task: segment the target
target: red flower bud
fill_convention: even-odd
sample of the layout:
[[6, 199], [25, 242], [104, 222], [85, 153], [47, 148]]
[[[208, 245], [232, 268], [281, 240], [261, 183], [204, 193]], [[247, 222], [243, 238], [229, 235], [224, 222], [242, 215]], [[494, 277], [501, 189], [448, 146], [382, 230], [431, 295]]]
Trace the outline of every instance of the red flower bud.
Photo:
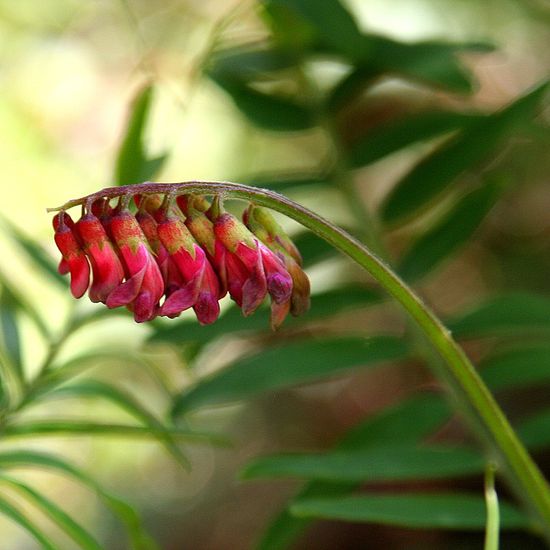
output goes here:
[[110, 230], [123, 259], [126, 270], [126, 280], [109, 294], [106, 303], [108, 307], [112, 308], [126, 305], [133, 311], [136, 322], [142, 322], [152, 319], [157, 313], [158, 304], [164, 292], [164, 282], [158, 266], [150, 251], [147, 240], [136, 219], [127, 209], [123, 209], [112, 217], [110, 225]]
[[[264, 299], [267, 293], [271, 296], [272, 302], [279, 305], [289, 300], [292, 292], [292, 279], [279, 258], [253, 235], [242, 223], [229, 213], [218, 213], [214, 211], [213, 216], [215, 235], [226, 249], [228, 258], [236, 257], [244, 267], [247, 273], [247, 280], [242, 286], [242, 308], [244, 316], [254, 312]], [[228, 280], [231, 280], [232, 274], [229, 269], [229, 265], [236, 265], [232, 258], [228, 264]]]
[[98, 218], [93, 213], [88, 213], [81, 218], [75, 225], [77, 231], [84, 245], [85, 251], [91, 263], [93, 275], [93, 281], [89, 293], [90, 300], [93, 302], [101, 302], [105, 303], [109, 295], [114, 289], [120, 285], [124, 277], [124, 270], [119, 258], [103, 226]]
[[170, 316], [177, 314], [192, 306], [201, 324], [211, 324], [218, 318], [220, 309], [218, 301], [219, 291], [219, 284], [216, 275], [203, 250], [194, 239], [182, 220], [176, 217], [171, 216], [158, 223], [158, 234], [162, 243], [165, 247], [176, 265], [185, 282], [185, 286], [173, 292], [166, 300], [161, 309], [161, 314]]
[[65, 273], [70, 272], [71, 282], [70, 284], [71, 292], [75, 298], [80, 298], [87, 290], [89, 283], [90, 268], [88, 261], [77, 236], [73, 230], [74, 223], [68, 214], [61, 212], [53, 218], [53, 225], [55, 232], [54, 239], [58, 248], [62, 255], [62, 261], [59, 266], [60, 273]]

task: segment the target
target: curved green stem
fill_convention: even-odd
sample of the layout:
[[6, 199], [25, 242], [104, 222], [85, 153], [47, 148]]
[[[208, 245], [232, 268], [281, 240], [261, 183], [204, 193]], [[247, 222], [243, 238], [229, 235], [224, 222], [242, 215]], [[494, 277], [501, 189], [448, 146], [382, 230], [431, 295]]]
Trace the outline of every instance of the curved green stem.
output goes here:
[[444, 367], [438, 374], [443, 377], [456, 400], [481, 434], [482, 439], [508, 479], [519, 498], [536, 518], [539, 527], [550, 542], [550, 492], [547, 482], [517, 436], [491, 393], [462, 349], [453, 338], [450, 332], [415, 292], [382, 260], [356, 239], [313, 212], [277, 193], [268, 190], [227, 182], [189, 181], [180, 183], [164, 184], [145, 183], [138, 185], [108, 188], [92, 195], [70, 201], [61, 207], [50, 211], [64, 210], [78, 205], [89, 204], [102, 197], [112, 198], [124, 195], [161, 193], [218, 195], [250, 201], [277, 211], [293, 219], [327, 241], [362, 267], [391, 295], [396, 299], [413, 319], [427, 340], [442, 359]]

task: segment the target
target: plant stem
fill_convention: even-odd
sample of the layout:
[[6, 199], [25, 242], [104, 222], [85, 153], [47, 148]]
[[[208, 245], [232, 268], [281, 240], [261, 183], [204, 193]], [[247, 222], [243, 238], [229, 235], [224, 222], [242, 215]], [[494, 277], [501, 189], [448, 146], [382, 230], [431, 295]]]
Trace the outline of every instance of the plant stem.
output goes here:
[[147, 182], [143, 184], [109, 188], [79, 199], [72, 200], [61, 207], [49, 210], [54, 211], [67, 209], [77, 205], [88, 204], [99, 198], [112, 198], [124, 195], [164, 193], [216, 195], [245, 200], [277, 211], [293, 219], [322, 238], [349, 257], [366, 270], [392, 296], [396, 299], [412, 318], [436, 352], [444, 361], [443, 372], [436, 372], [449, 387], [468, 420], [473, 421], [482, 432], [482, 442], [487, 443], [493, 459], [498, 463], [519, 498], [535, 517], [542, 532], [550, 542], [550, 492], [547, 482], [517, 436], [491, 393], [462, 349], [453, 338], [450, 332], [432, 311], [392, 269], [365, 246], [341, 229], [311, 211], [281, 195], [271, 191], [228, 182], [191, 181], [171, 184], [156, 184]]
[[498, 550], [499, 546], [499, 538], [500, 518], [498, 496], [495, 489], [495, 476], [496, 466], [491, 462], [487, 464], [485, 474], [485, 495], [487, 515], [486, 524], [486, 528], [484, 550]]

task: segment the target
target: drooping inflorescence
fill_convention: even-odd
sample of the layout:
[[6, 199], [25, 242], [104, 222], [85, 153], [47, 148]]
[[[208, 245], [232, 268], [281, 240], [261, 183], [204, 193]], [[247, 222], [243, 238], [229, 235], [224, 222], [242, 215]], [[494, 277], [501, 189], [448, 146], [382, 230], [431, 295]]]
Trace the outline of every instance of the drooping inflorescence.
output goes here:
[[136, 322], [150, 321], [158, 316], [173, 318], [192, 307], [200, 324], [211, 324], [218, 318], [220, 311], [219, 300], [227, 294], [237, 303], [245, 316], [251, 315], [269, 295], [271, 303], [271, 326], [275, 329], [281, 325], [288, 313], [297, 316], [308, 310], [310, 286], [298, 250], [267, 209], [250, 204], [245, 210], [242, 222], [224, 209], [219, 195], [210, 201], [202, 195], [180, 194], [138, 193], [137, 185], [134, 192], [121, 194], [116, 205], [112, 205], [109, 197], [97, 192], [82, 202], [82, 216], [76, 223], [63, 208], [53, 218], [56, 244], [62, 255], [58, 271], [71, 276], [71, 291], [74, 297], [81, 298], [87, 290], [91, 301], [104, 303], [110, 308], [125, 306], [132, 311]]

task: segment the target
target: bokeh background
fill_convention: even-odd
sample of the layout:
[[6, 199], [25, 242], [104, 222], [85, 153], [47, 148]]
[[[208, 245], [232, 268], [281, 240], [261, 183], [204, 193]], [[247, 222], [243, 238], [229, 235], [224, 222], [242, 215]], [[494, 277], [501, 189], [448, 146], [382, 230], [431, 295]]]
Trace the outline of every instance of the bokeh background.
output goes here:
[[[162, 182], [195, 179], [246, 181], [273, 187], [360, 235], [380, 245], [396, 265], [429, 228], [444, 236], [439, 224], [463, 196], [488, 181], [500, 191], [484, 212], [468, 215], [486, 196], [470, 199], [448, 223], [459, 232], [425, 252], [429, 269], [414, 263], [407, 268], [418, 289], [444, 318], [456, 316], [495, 294], [527, 293], [540, 306], [521, 342], [547, 335], [550, 260], [549, 111], [543, 97], [480, 159], [471, 158], [452, 180], [452, 189], [401, 223], [385, 223], [382, 213], [392, 187], [466, 122], [444, 121], [438, 132], [416, 125], [407, 139], [407, 117], [429, 112], [492, 113], [514, 101], [548, 77], [550, 66], [550, 5], [544, 0], [393, 0], [344, 1], [362, 31], [409, 44], [424, 41], [492, 44], [495, 48], [468, 48], [455, 54], [464, 76], [447, 74], [438, 49], [415, 65], [405, 57], [385, 73], [384, 50], [365, 66], [373, 71], [321, 120], [293, 130], [284, 116], [265, 121], [261, 97], [244, 98], [234, 84], [257, 69], [222, 64], [223, 52], [245, 44], [273, 44], [273, 27], [266, 19], [262, 3], [203, 0], [146, 1], [6, 0], [0, 2], [0, 165], [2, 169], [0, 254], [4, 312], [10, 311], [9, 292], [20, 295], [40, 314], [55, 340], [70, 324], [76, 308], [67, 290], [39, 267], [36, 249], [22, 246], [21, 232], [48, 258], [57, 259], [47, 208], [111, 185], [140, 182], [140, 167], [120, 160], [132, 123], [138, 124], [147, 158], [166, 157], [150, 177]], [[155, 440], [117, 436], [72, 435], [0, 437], [2, 450], [29, 449], [54, 452], [77, 464], [138, 509], [162, 549], [252, 549], [274, 516], [299, 485], [293, 481], [239, 482], [237, 473], [251, 458], [271, 452], [324, 450], [332, 447], [350, 427], [420, 388], [438, 390], [421, 360], [413, 359], [375, 370], [359, 369], [331, 380], [283, 388], [235, 404], [199, 410], [188, 419], [194, 428], [228, 435], [232, 445], [221, 447], [206, 441], [183, 446], [192, 466], [187, 472]], [[331, 317], [306, 319], [274, 335], [254, 324], [253, 334], [228, 331], [197, 337], [190, 314], [173, 325], [136, 326], [127, 314], [100, 315], [64, 342], [54, 362], [58, 368], [83, 353], [111, 350], [111, 356], [88, 360], [85, 375], [119, 387], [161, 418], [171, 403], [169, 398], [250, 351], [299, 338], [321, 339], [331, 335], [406, 334], [403, 316], [391, 305], [354, 304], [350, 297], [350, 307]], [[316, 523], [294, 547], [311, 549], [394, 548], [466, 548], [481, 545], [482, 534], [421, 531], [327, 521]], [[125, 548], [123, 529], [94, 492], [60, 475], [21, 467], [16, 473], [80, 519], [106, 548]], [[264, 64], [252, 91], [295, 95], [312, 110], [350, 70], [350, 62], [322, 50], [302, 64], [300, 76], [291, 69], [272, 78]], [[69, 395], [65, 399], [47, 400], [18, 412], [17, 422], [55, 417], [112, 422], [132, 419], [114, 400]], [[347, 261], [305, 239], [314, 294], [346, 285], [370, 285], [370, 281]], [[550, 354], [539, 353], [540, 384], [499, 393], [499, 400], [514, 419], [548, 405]], [[27, 313], [13, 307], [25, 376], [31, 381], [51, 351]], [[78, 547], [11, 487], [0, 489], [63, 549]], [[0, 547], [12, 550], [38, 548], [36, 541], [15, 523], [0, 515]], [[360, 142], [402, 119], [404, 142], [376, 158], [364, 160], [380, 142]], [[476, 359], [499, 349], [500, 341], [494, 336], [487, 341], [467, 340], [467, 351]], [[419, 488], [456, 487], [482, 491], [479, 475], [458, 482], [418, 483]], [[454, 419], [436, 437], [468, 443], [468, 431]], [[513, 531], [503, 539], [509, 548], [537, 548], [541, 542]], [[76, 315], [92, 315], [99, 309], [81, 299]], [[357, 205], [370, 215], [373, 229], [368, 231], [357, 214]], [[136, 100], [147, 103], [141, 126], [137, 121]], [[292, 235], [303, 238], [294, 224], [280, 220]], [[536, 459], [548, 467], [548, 455], [539, 449]], [[134, 170], [136, 180], [120, 181]], [[519, 337], [512, 322], [510, 339]]]

